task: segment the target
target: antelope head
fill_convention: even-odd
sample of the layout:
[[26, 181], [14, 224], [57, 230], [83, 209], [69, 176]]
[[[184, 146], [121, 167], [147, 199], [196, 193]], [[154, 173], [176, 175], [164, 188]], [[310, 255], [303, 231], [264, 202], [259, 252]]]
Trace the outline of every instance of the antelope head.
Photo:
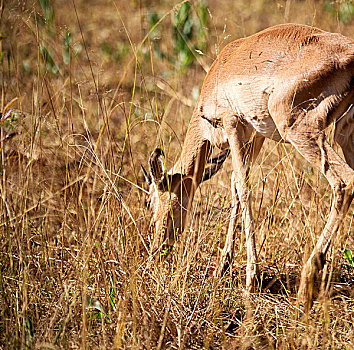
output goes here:
[[155, 233], [153, 245], [154, 250], [162, 247], [168, 249], [172, 247], [179, 233], [183, 231], [185, 225], [188, 208], [191, 204], [196, 189], [200, 183], [211, 178], [221, 167], [223, 163], [229, 154], [228, 150], [222, 152], [216, 157], [210, 159], [200, 182], [196, 183], [192, 176], [188, 176], [180, 173], [167, 173], [164, 159], [164, 155], [161, 149], [157, 148], [151, 155], [149, 161], [149, 174], [141, 165], [145, 180], [149, 188], [147, 204], [152, 214], [152, 221], [155, 227]]

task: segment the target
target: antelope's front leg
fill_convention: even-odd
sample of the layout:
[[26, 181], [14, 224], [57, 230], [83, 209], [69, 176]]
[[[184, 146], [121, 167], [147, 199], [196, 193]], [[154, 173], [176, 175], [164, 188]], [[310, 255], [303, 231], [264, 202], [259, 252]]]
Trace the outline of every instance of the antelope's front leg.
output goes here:
[[232, 209], [228, 228], [228, 232], [226, 238], [224, 247], [221, 253], [219, 265], [215, 272], [215, 276], [218, 277], [222, 276], [231, 266], [233, 261], [236, 229], [236, 223], [239, 215], [240, 209], [240, 205], [238, 197], [236, 190], [236, 186], [235, 175], [233, 171], [231, 181], [232, 205]]
[[248, 175], [249, 171], [249, 153], [246, 144], [248, 140], [246, 127], [238, 121], [237, 116], [231, 116], [223, 119], [223, 121], [225, 130], [227, 134], [231, 151], [233, 168], [237, 193], [239, 198], [242, 214], [242, 220], [246, 238], [247, 252], [246, 283], [246, 288], [247, 292], [252, 292], [255, 286], [256, 278], [258, 272], [257, 261], [254, 226], [251, 205], [251, 193], [249, 187], [249, 179]]

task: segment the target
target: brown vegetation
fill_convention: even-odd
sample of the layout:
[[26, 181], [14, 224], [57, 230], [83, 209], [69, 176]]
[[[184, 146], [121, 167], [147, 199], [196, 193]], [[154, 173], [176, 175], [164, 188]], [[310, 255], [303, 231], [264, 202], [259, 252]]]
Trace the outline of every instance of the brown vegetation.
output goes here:
[[[271, 25], [287, 22], [305, 23], [354, 38], [354, 9], [351, 1], [308, 0], [278, 1], [256, 0], [222, 1], [192, 1], [186, 20], [176, 18], [182, 5], [171, 2], [63, 0], [1, 1], [0, 52], [1, 75], [0, 258], [0, 348], [136, 348], [184, 349], [203, 348], [353, 348], [354, 293], [354, 270], [343, 256], [344, 248], [354, 249], [353, 204], [327, 257], [326, 270], [331, 279], [322, 279], [321, 293], [310, 314], [304, 316], [295, 304], [300, 270], [327, 218], [332, 194], [327, 181], [288, 146], [267, 142], [251, 175], [259, 257], [262, 264], [262, 286], [252, 297], [255, 308], [253, 317], [245, 321], [245, 308], [242, 293], [245, 283], [246, 251], [241, 227], [231, 274], [217, 280], [213, 274], [225, 238], [231, 207], [229, 188], [231, 169], [229, 160], [217, 176], [202, 186], [196, 196], [188, 227], [168, 256], [157, 263], [151, 253], [152, 237], [149, 214], [144, 205], [143, 184], [140, 164], [146, 164], [150, 152], [158, 145], [164, 148], [169, 165], [173, 164], [180, 152], [187, 126], [207, 69], [220, 50], [231, 40], [248, 35]], [[181, 29], [185, 29], [184, 36], [177, 36]]]

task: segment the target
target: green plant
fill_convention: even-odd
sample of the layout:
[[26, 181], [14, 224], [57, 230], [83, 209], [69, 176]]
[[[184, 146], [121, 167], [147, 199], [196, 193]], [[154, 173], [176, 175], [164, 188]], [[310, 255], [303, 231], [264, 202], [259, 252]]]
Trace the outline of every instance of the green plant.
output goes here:
[[72, 36], [70, 31], [68, 30], [67, 29], [63, 42], [63, 60], [64, 64], [68, 65], [72, 56], [71, 48], [72, 40]]
[[100, 319], [106, 315], [106, 314], [102, 305], [98, 300], [89, 296], [86, 296], [86, 308], [90, 319]]
[[102, 52], [111, 58], [117, 63], [124, 59], [129, 53], [130, 49], [130, 47], [127, 43], [121, 42], [118, 41], [115, 46], [116, 46], [115, 49], [111, 49], [113, 48], [106, 42], [102, 42], [101, 48]]
[[39, 3], [43, 12], [43, 16], [40, 17], [41, 21], [43, 25], [47, 25], [49, 31], [51, 32], [53, 28], [54, 24], [54, 18], [55, 16], [53, 7], [50, 1], [46, 0], [38, 0]]
[[110, 280], [109, 295], [109, 299], [111, 306], [114, 311], [116, 311], [117, 305], [118, 293], [116, 285], [118, 284], [117, 278], [113, 278], [112, 274], [111, 276], [110, 274]]
[[[166, 59], [173, 64], [180, 70], [184, 70], [196, 60], [196, 56], [203, 53], [207, 47], [206, 42], [205, 27], [207, 26], [208, 18], [208, 12], [206, 3], [203, 1], [199, 1], [194, 8], [188, 0], [182, 4], [176, 11], [171, 14], [172, 34], [173, 51], [172, 54], [168, 54], [161, 49], [159, 42], [161, 35], [158, 27], [151, 32], [150, 37], [152, 41], [155, 54], [162, 59]], [[149, 30], [157, 24], [161, 17], [160, 15], [155, 12], [150, 12], [148, 15]]]
[[345, 24], [348, 24], [353, 20], [354, 16], [354, 4], [352, 0], [346, 0], [338, 1], [326, 0], [324, 3], [324, 9]]
[[[49, 0], [38, 0], [40, 7], [42, 11], [37, 14], [34, 18], [35, 22], [40, 24], [44, 27], [44, 31], [45, 35], [43, 37], [40, 41], [41, 42], [40, 46], [41, 58], [47, 72], [50, 72], [54, 74], [58, 73], [59, 67], [54, 61], [51, 48], [49, 48], [48, 41], [46, 38], [52, 37], [54, 33], [55, 27], [54, 19], [55, 17], [54, 8]], [[23, 65], [25, 71], [30, 71], [28, 66], [25, 61]]]
[[45, 45], [44, 44], [41, 48], [41, 53], [43, 62], [47, 70], [54, 74], [58, 73], [59, 69], [59, 67], [55, 62], [52, 56]]
[[349, 249], [345, 249], [344, 252], [344, 256], [346, 259], [348, 263], [347, 265], [351, 267], [354, 267], [354, 258], [352, 254], [352, 251]]

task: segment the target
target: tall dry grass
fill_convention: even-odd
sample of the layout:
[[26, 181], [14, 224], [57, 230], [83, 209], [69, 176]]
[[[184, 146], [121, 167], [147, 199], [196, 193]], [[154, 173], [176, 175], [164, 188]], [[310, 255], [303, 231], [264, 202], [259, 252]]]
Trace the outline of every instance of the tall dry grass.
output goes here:
[[354, 37], [353, 6], [350, 1], [305, 0], [269, 1], [264, 0], [208, 1], [206, 22], [200, 27], [200, 1], [193, 1], [188, 18], [196, 30], [186, 41], [193, 50], [189, 63], [184, 66], [176, 50], [177, 41], [171, 17], [180, 8], [170, 1], [85, 1], [1, 1], [1, 129], [0, 318], [0, 348], [63, 348], [186, 349], [209, 348], [328, 348], [349, 349], [353, 347], [353, 321], [354, 317], [353, 268], [348, 266], [343, 254], [345, 248], [354, 248], [352, 207], [330, 250], [326, 267], [329, 278], [322, 281], [321, 294], [309, 315], [303, 315], [296, 305], [297, 282], [302, 264], [326, 221], [331, 199], [331, 191], [325, 179], [287, 146], [267, 142], [252, 173], [254, 210], [257, 227], [257, 246], [262, 267], [262, 286], [253, 296], [254, 316], [246, 320], [243, 296], [246, 253], [242, 228], [236, 242], [235, 260], [230, 274], [218, 280], [212, 275], [225, 236], [231, 205], [229, 186], [231, 168], [228, 162], [221, 173], [200, 188], [195, 200], [188, 227], [168, 257], [157, 262], [151, 250], [150, 216], [144, 205], [143, 184], [140, 164], [146, 164], [148, 156], [156, 145], [163, 146], [170, 166], [180, 152], [189, 119], [207, 69], [221, 48], [229, 41], [255, 32], [271, 25], [287, 22], [305, 23]]

